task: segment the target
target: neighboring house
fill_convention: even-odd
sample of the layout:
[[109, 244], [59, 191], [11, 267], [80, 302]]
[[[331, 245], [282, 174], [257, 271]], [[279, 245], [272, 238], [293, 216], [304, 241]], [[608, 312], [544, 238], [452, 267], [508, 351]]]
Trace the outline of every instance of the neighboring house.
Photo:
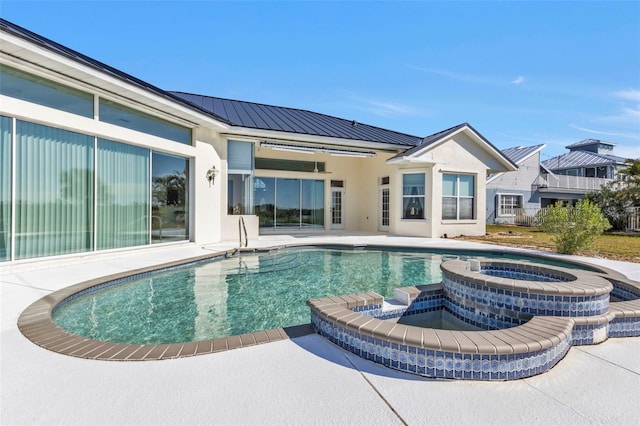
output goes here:
[[544, 208], [559, 201], [571, 204], [584, 197], [585, 194], [599, 190], [601, 186], [618, 178], [618, 171], [624, 167], [625, 158], [614, 155], [613, 150], [615, 143], [594, 139], [587, 139], [565, 147], [571, 151], [544, 161], [541, 165], [544, 171], [539, 177], [535, 184], [540, 196], [540, 206]]
[[502, 150], [503, 154], [519, 167], [517, 171], [496, 173], [488, 176], [486, 184], [487, 189], [486, 202], [487, 208], [486, 213], [487, 223], [513, 223], [518, 214], [522, 214], [522, 210], [532, 210], [540, 208], [540, 201], [539, 194], [534, 185], [538, 180], [540, 173], [540, 153], [546, 144], [525, 147], [520, 146]]
[[163, 90], [2, 19], [0, 22], [0, 261], [12, 261], [188, 241], [200, 244], [238, 240], [240, 216], [246, 222], [249, 240], [269, 232], [324, 232], [336, 229], [425, 237], [484, 234], [485, 226], [486, 175], [516, 170], [516, 166], [467, 122], [423, 138], [309, 111]]

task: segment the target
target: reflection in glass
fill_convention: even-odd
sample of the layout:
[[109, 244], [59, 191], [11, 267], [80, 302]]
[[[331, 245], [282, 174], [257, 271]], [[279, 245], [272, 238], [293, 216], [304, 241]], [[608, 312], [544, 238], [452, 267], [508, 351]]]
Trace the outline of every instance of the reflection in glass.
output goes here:
[[152, 155], [152, 243], [156, 243], [185, 240], [189, 238], [188, 231], [188, 183], [189, 163], [188, 159], [155, 152]]
[[300, 179], [277, 178], [276, 205], [276, 227], [283, 227], [300, 226]]

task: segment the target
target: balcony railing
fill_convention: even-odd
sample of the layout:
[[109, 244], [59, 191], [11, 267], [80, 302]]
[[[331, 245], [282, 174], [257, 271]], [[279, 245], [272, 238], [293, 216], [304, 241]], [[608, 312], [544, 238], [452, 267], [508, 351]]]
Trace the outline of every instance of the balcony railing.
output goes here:
[[576, 190], [588, 192], [599, 190], [604, 185], [614, 180], [612, 179], [590, 177], [572, 176], [560, 175], [540, 174], [533, 185], [540, 188]]

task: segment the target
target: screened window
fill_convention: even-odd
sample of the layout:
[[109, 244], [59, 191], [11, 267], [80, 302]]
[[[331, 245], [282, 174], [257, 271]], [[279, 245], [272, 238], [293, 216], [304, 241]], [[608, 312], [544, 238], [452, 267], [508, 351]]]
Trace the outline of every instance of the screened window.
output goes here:
[[442, 211], [442, 219], [447, 220], [462, 220], [475, 218], [475, 181], [474, 176], [469, 175], [443, 174], [443, 188]]
[[228, 141], [227, 147], [228, 179], [227, 195], [228, 209], [228, 214], [242, 215], [245, 214], [253, 214], [253, 204], [252, 195], [254, 164], [254, 144], [250, 142]]
[[425, 193], [425, 173], [403, 174], [403, 201], [402, 205], [403, 211], [402, 219], [424, 219]]
[[499, 194], [498, 197], [498, 216], [504, 217], [515, 216], [518, 209], [522, 207], [522, 195], [512, 194]]
[[130, 108], [123, 106], [111, 101], [100, 98], [99, 115], [101, 121], [130, 129], [189, 145], [191, 144], [191, 130], [187, 128]]
[[150, 202], [149, 189], [150, 173], [149, 150], [125, 144], [99, 139], [98, 143], [97, 192], [97, 249], [107, 249], [149, 244], [149, 206]]
[[7, 96], [68, 112], [86, 117], [93, 118], [93, 95], [32, 75], [4, 65], [0, 65], [0, 93]]

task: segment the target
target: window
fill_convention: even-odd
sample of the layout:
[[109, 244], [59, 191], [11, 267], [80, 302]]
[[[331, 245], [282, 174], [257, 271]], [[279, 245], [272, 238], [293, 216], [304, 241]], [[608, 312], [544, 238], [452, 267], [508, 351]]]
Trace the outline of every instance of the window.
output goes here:
[[151, 184], [152, 190], [152, 224], [151, 243], [160, 243], [172, 241], [179, 241], [188, 239], [188, 223], [189, 215], [188, 208], [189, 160], [185, 158], [154, 152], [153, 151], [151, 168], [152, 172]]
[[93, 250], [94, 205], [94, 138], [85, 135], [18, 120], [16, 125], [15, 218], [15, 259], [21, 259], [81, 252]]
[[12, 118], [2, 116], [0, 119], [0, 262], [10, 260], [11, 256], [11, 200], [12, 196], [11, 192], [12, 176]]
[[118, 104], [105, 99], [100, 99], [99, 110], [100, 121], [163, 138], [184, 144], [191, 145], [191, 131], [190, 129], [144, 113]]
[[402, 203], [403, 213], [402, 219], [424, 219], [425, 191], [425, 173], [408, 173], [403, 175], [403, 201]]
[[475, 204], [474, 200], [475, 188], [475, 180], [473, 175], [443, 174], [443, 186], [442, 217], [443, 220], [463, 220], [475, 218]]
[[504, 217], [515, 216], [518, 208], [522, 208], [522, 195], [512, 194], [498, 194], [498, 217]]
[[278, 228], [282, 227], [295, 228], [324, 228], [324, 180], [299, 179], [264, 177], [256, 177], [254, 183], [255, 213], [259, 218], [259, 228]]
[[108, 249], [149, 244], [149, 211], [150, 197], [149, 192], [150, 170], [150, 150], [112, 141], [98, 139], [97, 170], [97, 224], [96, 245], [97, 249]]
[[93, 95], [32, 75], [4, 65], [0, 65], [0, 93], [7, 96], [86, 117], [93, 118]]
[[254, 161], [253, 152], [254, 150], [253, 143], [249, 142], [228, 141], [227, 148], [228, 181], [227, 194], [228, 214], [233, 215], [238, 215], [253, 214], [253, 202], [252, 197], [253, 193], [252, 189], [253, 185]]

